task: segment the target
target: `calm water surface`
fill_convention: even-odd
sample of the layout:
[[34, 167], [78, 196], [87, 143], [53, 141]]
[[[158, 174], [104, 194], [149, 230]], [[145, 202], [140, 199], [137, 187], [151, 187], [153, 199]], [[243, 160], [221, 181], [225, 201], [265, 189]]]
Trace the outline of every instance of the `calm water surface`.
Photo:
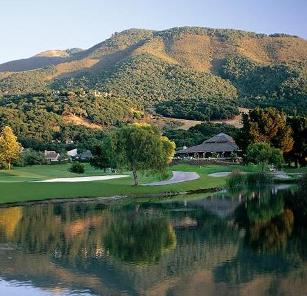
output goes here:
[[305, 216], [301, 215], [302, 204], [298, 202], [298, 193], [291, 190], [280, 190], [270, 189], [259, 192], [246, 192], [239, 194], [222, 193], [212, 197], [197, 196], [183, 197], [173, 201], [129, 203], [122, 201], [109, 205], [94, 203], [77, 203], [45, 204], [0, 209], [0, 295], [36, 296], [45, 295], [139, 295], [162, 296], [235, 295], [307, 295], [307, 227], [303, 226]]

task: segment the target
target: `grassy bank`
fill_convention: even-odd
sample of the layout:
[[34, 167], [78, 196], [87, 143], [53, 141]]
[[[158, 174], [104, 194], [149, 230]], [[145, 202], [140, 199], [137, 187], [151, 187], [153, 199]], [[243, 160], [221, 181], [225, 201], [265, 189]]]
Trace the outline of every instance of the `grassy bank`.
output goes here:
[[[35, 166], [23, 168], [17, 168], [10, 172], [4, 171], [0, 171], [0, 203], [18, 202], [59, 198], [98, 197], [106, 197], [118, 195], [139, 196], [139, 197], [150, 194], [171, 193], [219, 187], [224, 186], [226, 182], [226, 177], [210, 177], [208, 174], [217, 172], [230, 171], [237, 169], [244, 171], [252, 172], [260, 170], [257, 166], [226, 166], [212, 165], [201, 167], [186, 165], [178, 165], [170, 167], [169, 171], [175, 170], [196, 172], [201, 176], [198, 180], [163, 186], [132, 186], [132, 177], [114, 180], [72, 183], [34, 183], [31, 181], [43, 180], [52, 178], [65, 177], [104, 175], [103, 171], [94, 169], [87, 164], [85, 174], [80, 175], [69, 172], [69, 165], [50, 165], [48, 166]], [[145, 183], [158, 180], [158, 176], [152, 175], [141, 177], [141, 182]]]

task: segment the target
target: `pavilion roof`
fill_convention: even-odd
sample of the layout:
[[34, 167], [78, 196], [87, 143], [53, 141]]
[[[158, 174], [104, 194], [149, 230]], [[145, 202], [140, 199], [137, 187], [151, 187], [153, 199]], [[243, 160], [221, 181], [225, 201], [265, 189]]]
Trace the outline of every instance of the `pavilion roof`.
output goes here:
[[207, 140], [205, 140], [202, 144], [194, 146], [189, 147], [185, 149], [178, 151], [177, 154], [197, 153], [216, 152], [231, 152], [239, 150], [239, 148], [232, 137], [228, 135], [223, 133], [220, 133]]

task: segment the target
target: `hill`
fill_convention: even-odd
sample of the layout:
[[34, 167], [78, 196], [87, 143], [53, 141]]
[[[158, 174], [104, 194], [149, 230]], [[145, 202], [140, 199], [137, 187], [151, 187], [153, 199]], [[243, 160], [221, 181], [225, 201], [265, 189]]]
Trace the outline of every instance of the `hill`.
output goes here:
[[[165, 72], [174, 73], [170, 80], [180, 87], [181, 76], [185, 75], [193, 84], [196, 76], [205, 76], [200, 84], [212, 86], [212, 81], [220, 78], [230, 80], [242, 96], [249, 96], [275, 95], [282, 91], [282, 84], [297, 83], [297, 79], [306, 79], [307, 41], [299, 37], [282, 34], [267, 35], [228, 29], [214, 29], [195, 27], [183, 27], [160, 31], [132, 29], [115, 34], [110, 38], [86, 50], [75, 49], [63, 51], [58, 50], [41, 53], [28, 59], [13, 61], [0, 65], [0, 93], [9, 95], [42, 92], [55, 87], [84, 87], [119, 93], [125, 96], [133, 95], [135, 99], [140, 94], [151, 98], [155, 95], [154, 101], [164, 98], [168, 101], [179, 93], [170, 91], [166, 94], [160, 87], [169, 83], [161, 81], [148, 91], [148, 83], [154, 78], [160, 76]], [[126, 87], [134, 89], [137, 84], [146, 89], [142, 92], [123, 91]], [[134, 77], [127, 81], [124, 76], [134, 72]], [[268, 83], [263, 85], [263, 72], [269, 79]], [[248, 79], [255, 82], [253, 86], [249, 81], [247, 88], [242, 87]], [[214, 86], [218, 86], [228, 82], [220, 80]], [[269, 86], [276, 75], [276, 71], [279, 79]], [[241, 75], [241, 86], [236, 75]], [[249, 66], [250, 71], [246, 71], [245, 66]], [[139, 74], [144, 78], [135, 77]], [[147, 58], [151, 66], [147, 65]], [[262, 90], [257, 91], [260, 85]]]
[[[190, 120], [216, 120], [231, 119], [238, 115], [238, 107], [274, 106], [290, 113], [307, 113], [307, 41], [301, 38], [284, 34], [268, 35], [229, 29], [215, 29], [195, 27], [181, 27], [160, 31], [133, 29], [114, 34], [108, 39], [86, 50], [76, 49], [64, 50], [49, 50], [28, 59], [13, 61], [0, 65], [0, 98], [1, 124], [8, 122], [12, 112], [18, 112], [30, 135], [28, 119], [37, 116], [30, 113], [31, 109], [38, 104], [40, 110], [52, 117], [58, 128], [66, 124], [82, 123], [86, 126], [102, 127], [115, 125], [125, 121], [133, 121], [149, 113], [157, 112], [166, 117], [184, 118]], [[34, 120], [39, 124], [40, 118]], [[48, 106], [52, 100], [52, 107]]]

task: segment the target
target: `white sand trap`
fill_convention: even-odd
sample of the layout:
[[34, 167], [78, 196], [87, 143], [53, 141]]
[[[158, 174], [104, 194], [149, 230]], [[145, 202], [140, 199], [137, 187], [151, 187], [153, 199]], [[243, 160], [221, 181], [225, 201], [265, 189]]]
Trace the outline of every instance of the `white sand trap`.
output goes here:
[[193, 172], [175, 171], [172, 172], [173, 176], [168, 180], [162, 181], [149, 183], [143, 185], [150, 186], [157, 186], [173, 184], [189, 181], [195, 180], [200, 178], [199, 174]]
[[50, 179], [41, 181], [37, 181], [35, 182], [52, 183], [66, 183], [83, 182], [98, 181], [102, 181], [116, 179], [122, 178], [129, 177], [129, 175], [110, 175], [106, 176], [96, 176], [80, 177], [64, 178], [60, 178]]
[[230, 175], [232, 173], [230, 172], [220, 172], [216, 173], [208, 174], [208, 176], [213, 177], [225, 177]]
[[284, 172], [283, 171], [279, 171], [277, 172], [273, 175], [276, 179], [284, 180], [291, 179], [292, 179], [291, 177]]

